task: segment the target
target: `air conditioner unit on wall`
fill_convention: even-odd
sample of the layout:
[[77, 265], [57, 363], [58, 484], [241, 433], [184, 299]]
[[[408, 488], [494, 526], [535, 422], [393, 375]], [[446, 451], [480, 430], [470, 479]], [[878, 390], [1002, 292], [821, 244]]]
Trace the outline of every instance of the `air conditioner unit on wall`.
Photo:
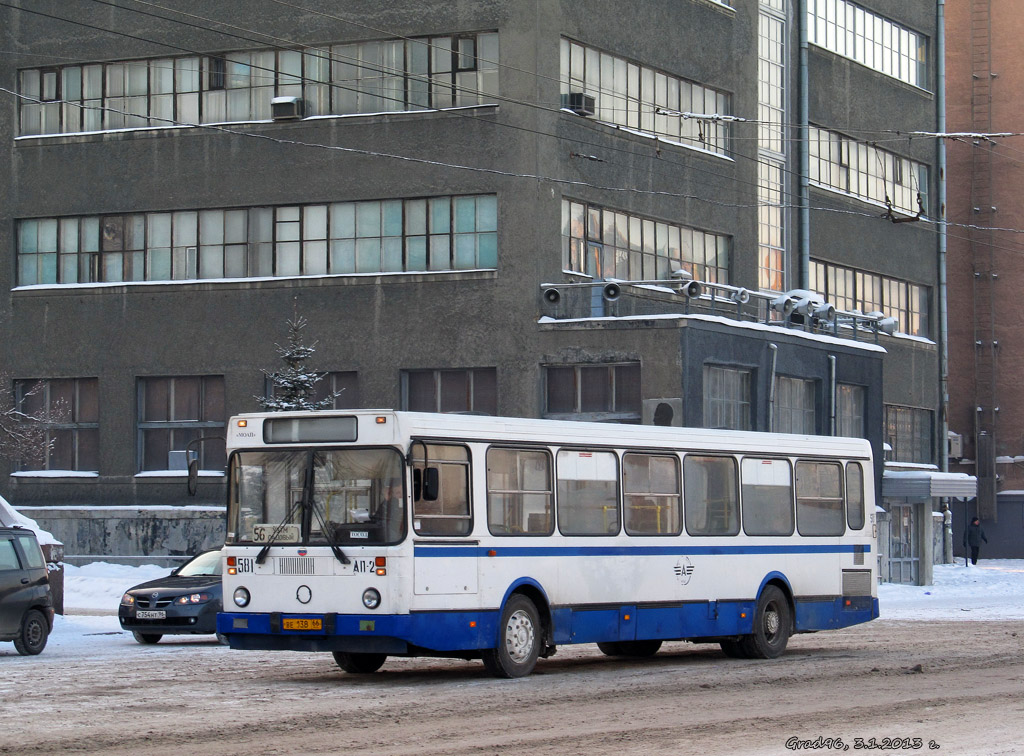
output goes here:
[[596, 111], [596, 100], [594, 96], [579, 92], [570, 92], [565, 99], [565, 107], [578, 115], [585, 116], [593, 116]]
[[271, 101], [271, 114], [273, 120], [288, 120], [299, 119], [303, 117], [303, 101], [297, 97], [293, 96], [274, 97]]
[[683, 402], [681, 398], [663, 398], [661, 399], [647, 399], [642, 401], [642, 424], [647, 425], [656, 425], [676, 427], [681, 427], [683, 423]]
[[947, 458], [959, 459], [963, 457], [963, 439], [961, 435], [950, 430], [947, 435]]

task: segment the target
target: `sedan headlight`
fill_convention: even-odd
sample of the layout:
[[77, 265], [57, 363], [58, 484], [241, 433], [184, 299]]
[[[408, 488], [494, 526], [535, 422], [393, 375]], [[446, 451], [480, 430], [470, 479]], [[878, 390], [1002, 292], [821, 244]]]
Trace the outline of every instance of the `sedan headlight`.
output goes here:
[[121, 602], [120, 602], [122, 606], [133, 606], [135, 602], [135, 597], [128, 593], [125, 593], [122, 597]]
[[251, 597], [249, 591], [243, 587], [237, 587], [233, 594], [233, 602], [239, 607], [244, 607], [249, 604]]
[[213, 597], [207, 593], [195, 593], [182, 596], [176, 599], [174, 603], [180, 605], [200, 604], [208, 601]]

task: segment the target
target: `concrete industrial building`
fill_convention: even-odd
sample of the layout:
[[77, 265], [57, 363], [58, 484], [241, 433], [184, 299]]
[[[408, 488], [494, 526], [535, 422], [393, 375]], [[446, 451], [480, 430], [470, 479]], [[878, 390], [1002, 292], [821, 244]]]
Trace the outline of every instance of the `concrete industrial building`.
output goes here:
[[[388, 407], [865, 436], [892, 474], [878, 480], [883, 578], [906, 582], [928, 582], [934, 497], [966, 494], [939, 471], [945, 446], [939, 226], [941, 186], [936, 140], [905, 135], [939, 130], [939, 15], [935, 2], [891, 0], [645, 0], [623, 20], [622, 7], [603, 0], [349, 3], [309, 0], [60, 2], [15, 0], [0, 9], [0, 290], [0, 363], [25, 409], [63, 408], [52, 424], [55, 448], [44, 465], [13, 460], [0, 492], [60, 536], [71, 556], [183, 554], [220, 538], [224, 451], [219, 435], [229, 414], [255, 409], [293, 313], [301, 314], [338, 407]], [[186, 498], [182, 468], [192, 440], [204, 474], [196, 499]]]

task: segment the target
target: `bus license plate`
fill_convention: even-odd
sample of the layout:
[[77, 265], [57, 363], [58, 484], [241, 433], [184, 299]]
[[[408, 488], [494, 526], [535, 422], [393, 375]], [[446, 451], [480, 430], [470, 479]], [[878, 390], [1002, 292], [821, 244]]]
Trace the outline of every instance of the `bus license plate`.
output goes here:
[[166, 619], [166, 611], [162, 610], [136, 610], [136, 619]]
[[322, 630], [322, 619], [317, 618], [313, 619], [305, 618], [286, 618], [281, 621], [283, 629], [289, 631], [317, 631]]

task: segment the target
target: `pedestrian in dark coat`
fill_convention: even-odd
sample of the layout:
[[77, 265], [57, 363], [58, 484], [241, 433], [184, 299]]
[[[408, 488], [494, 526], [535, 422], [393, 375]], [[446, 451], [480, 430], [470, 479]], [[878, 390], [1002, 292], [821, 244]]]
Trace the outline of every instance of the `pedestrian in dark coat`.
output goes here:
[[980, 548], [983, 541], [987, 544], [987, 538], [985, 533], [980, 524], [979, 517], [974, 517], [964, 533], [964, 546], [970, 548], [970, 555], [971, 563], [975, 565], [977, 564]]

